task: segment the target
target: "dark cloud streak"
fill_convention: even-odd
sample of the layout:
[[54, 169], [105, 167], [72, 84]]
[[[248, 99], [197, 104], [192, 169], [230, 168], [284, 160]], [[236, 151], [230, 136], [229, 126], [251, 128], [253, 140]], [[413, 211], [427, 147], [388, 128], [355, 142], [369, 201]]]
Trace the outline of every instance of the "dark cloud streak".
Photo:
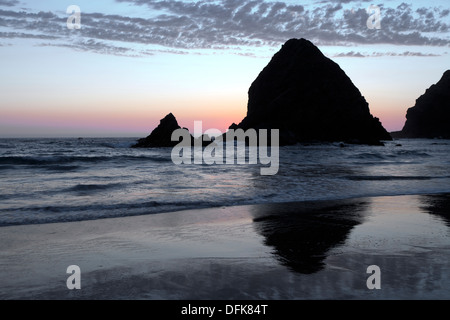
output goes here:
[[18, 0], [0, 0], [0, 6], [2, 6], [11, 7], [16, 5], [20, 3], [19, 2]]
[[438, 57], [442, 55], [438, 54], [424, 53], [418, 52], [414, 52], [406, 51], [401, 53], [389, 52], [382, 52], [364, 53], [352, 51], [348, 52], [342, 53], [340, 53], [333, 56], [334, 57], [357, 57], [361, 58], [368, 57], [381, 57], [385, 56], [398, 57]]

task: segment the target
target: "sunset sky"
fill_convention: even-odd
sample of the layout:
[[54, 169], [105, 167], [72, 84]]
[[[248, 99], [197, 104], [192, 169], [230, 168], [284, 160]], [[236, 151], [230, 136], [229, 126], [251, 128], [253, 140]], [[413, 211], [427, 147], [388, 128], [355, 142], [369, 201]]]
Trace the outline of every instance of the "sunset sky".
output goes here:
[[[59, 0], [0, 0], [0, 137], [67, 137], [126, 136], [139, 137], [148, 135], [165, 115], [171, 112], [177, 117], [179, 124], [192, 130], [194, 121], [203, 119], [204, 129], [213, 128], [225, 131], [231, 123], [241, 121], [246, 114], [248, 88], [284, 42], [291, 38], [307, 38], [318, 46], [325, 55], [338, 63], [365, 97], [374, 116], [379, 117], [388, 131], [400, 130], [404, 125], [406, 111], [425, 90], [440, 79], [445, 70], [450, 69], [450, 3], [446, 0], [404, 2], [395, 0], [380, 2], [343, 0], [325, 1], [304, 1], [202, 0], [198, 1], [134, 0], [63, 1]], [[68, 5], [78, 5], [81, 10], [81, 29], [67, 29]], [[370, 15], [366, 9], [373, 4], [381, 9], [381, 29], [368, 29], [367, 22]]]

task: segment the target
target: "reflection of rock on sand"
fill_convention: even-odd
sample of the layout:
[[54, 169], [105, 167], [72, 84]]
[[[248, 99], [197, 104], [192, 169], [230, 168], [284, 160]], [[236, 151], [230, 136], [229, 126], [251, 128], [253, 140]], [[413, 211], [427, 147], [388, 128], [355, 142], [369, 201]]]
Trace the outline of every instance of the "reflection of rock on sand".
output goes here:
[[423, 204], [422, 209], [432, 215], [440, 217], [444, 221], [449, 228], [450, 226], [450, 199], [448, 195], [444, 194], [438, 194], [434, 195], [425, 195], [420, 197], [420, 200]]
[[274, 248], [274, 252], [279, 260], [285, 265], [297, 272], [307, 274], [318, 272], [324, 267], [324, 261], [329, 251], [335, 247], [343, 244], [353, 227], [361, 223], [368, 203], [360, 199], [360, 201], [318, 202], [312, 202], [270, 205], [262, 206], [254, 213], [254, 222], [256, 231], [265, 237], [265, 244]]

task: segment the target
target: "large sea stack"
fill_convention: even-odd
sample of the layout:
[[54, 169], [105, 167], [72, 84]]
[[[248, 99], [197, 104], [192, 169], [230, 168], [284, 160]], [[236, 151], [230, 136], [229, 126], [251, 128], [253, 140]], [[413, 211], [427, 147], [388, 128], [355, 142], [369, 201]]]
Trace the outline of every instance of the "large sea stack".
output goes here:
[[294, 144], [300, 142], [331, 142], [340, 141], [365, 144], [381, 144], [380, 140], [392, 140], [391, 136], [383, 127], [379, 120], [370, 114], [368, 103], [339, 65], [323, 55], [321, 51], [309, 41], [304, 39], [291, 39], [284, 44], [279, 52], [275, 54], [270, 62], [262, 71], [250, 87], [247, 115], [239, 125], [234, 124], [229, 128], [256, 129], [280, 129], [280, 145]]
[[414, 107], [408, 109], [406, 116], [407, 120], [403, 129], [401, 132], [394, 133], [394, 137], [413, 138], [439, 138], [450, 139], [450, 70], [447, 70], [443, 75], [440, 81], [436, 84], [431, 86], [422, 96], [417, 99]]

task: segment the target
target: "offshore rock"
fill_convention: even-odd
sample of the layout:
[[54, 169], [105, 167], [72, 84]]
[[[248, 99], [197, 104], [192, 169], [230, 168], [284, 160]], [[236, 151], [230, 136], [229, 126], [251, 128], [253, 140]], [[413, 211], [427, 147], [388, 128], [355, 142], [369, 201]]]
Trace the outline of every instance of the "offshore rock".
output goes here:
[[291, 39], [284, 44], [279, 52], [275, 54], [270, 62], [262, 71], [250, 87], [247, 115], [238, 126], [234, 124], [229, 128], [254, 129], [280, 129], [280, 145], [286, 145], [295, 144], [301, 142], [340, 142], [382, 145], [381, 140], [392, 140], [391, 136], [383, 127], [378, 118], [373, 117], [370, 113], [368, 104], [360, 92], [345, 73], [335, 62], [324, 56], [320, 50], [308, 40], [302, 39]]
[[181, 129], [174, 115], [171, 113], [165, 117], [161, 120], [159, 126], [153, 130], [149, 136], [138, 140], [137, 144], [134, 145], [133, 148], [150, 148], [169, 147], [173, 147], [180, 142], [175, 141], [171, 141], [171, 137], [174, 130]]

